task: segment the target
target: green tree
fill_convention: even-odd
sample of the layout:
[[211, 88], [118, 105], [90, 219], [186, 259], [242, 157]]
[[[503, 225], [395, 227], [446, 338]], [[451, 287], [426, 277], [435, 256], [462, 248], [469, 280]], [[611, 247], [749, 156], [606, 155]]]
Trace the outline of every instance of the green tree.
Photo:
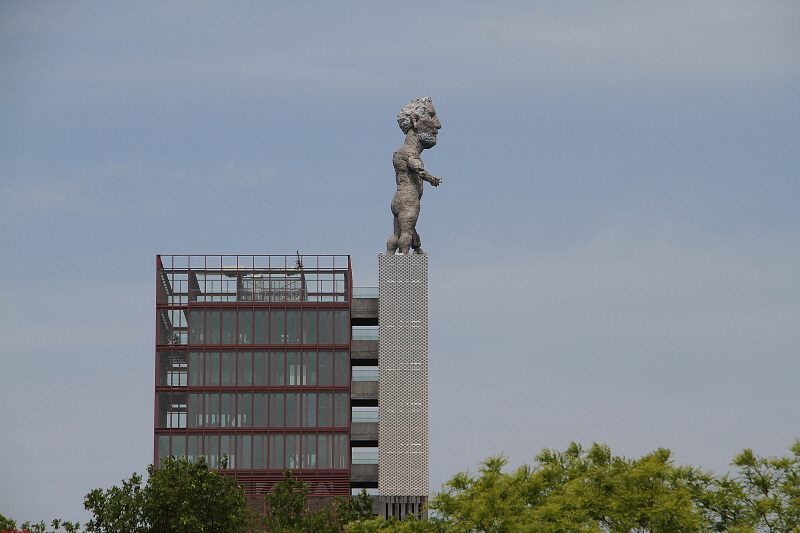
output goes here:
[[[235, 479], [209, 468], [203, 457], [195, 463], [184, 458], [163, 458], [159, 469], [150, 464], [148, 468], [149, 477], [146, 484], [142, 487], [142, 477], [135, 474], [120, 487], [114, 487], [106, 491], [97, 488], [85, 497], [85, 506], [95, 517], [85, 525], [88, 533], [244, 533], [252, 524], [252, 513], [244, 497], [244, 492]], [[224, 460], [221, 468], [227, 467]]]
[[309, 484], [294, 478], [291, 470], [286, 469], [282, 482], [275, 484], [271, 492], [265, 495], [267, 513], [264, 519], [264, 526], [270, 533], [298, 533], [303, 532], [326, 533], [339, 533], [344, 531], [346, 524], [362, 520], [372, 519], [373, 500], [364, 490], [355, 498], [335, 497], [332, 505], [313, 511], [308, 508], [307, 499], [310, 493]]
[[727, 491], [728, 498], [738, 512], [730, 524], [740, 530], [770, 533], [786, 533], [800, 531], [800, 438], [790, 448], [794, 455], [790, 457], [759, 457], [750, 449], [746, 449], [735, 457], [731, 464], [739, 468], [738, 474], [732, 477], [725, 476], [721, 484], [722, 491]]

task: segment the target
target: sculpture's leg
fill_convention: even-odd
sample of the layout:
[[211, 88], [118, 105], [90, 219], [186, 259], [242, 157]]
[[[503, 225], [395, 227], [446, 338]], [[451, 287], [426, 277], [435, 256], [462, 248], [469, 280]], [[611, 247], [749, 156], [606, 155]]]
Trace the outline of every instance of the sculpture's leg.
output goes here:
[[424, 253], [421, 247], [421, 238], [414, 228], [412, 239], [411, 248], [413, 248], [415, 254], [420, 254]]
[[395, 233], [399, 235], [398, 242], [399, 250], [401, 254], [408, 254], [412, 244], [413, 237], [415, 233], [415, 227], [419, 213], [419, 202], [415, 203], [399, 211], [397, 217], [397, 221], [399, 232]]

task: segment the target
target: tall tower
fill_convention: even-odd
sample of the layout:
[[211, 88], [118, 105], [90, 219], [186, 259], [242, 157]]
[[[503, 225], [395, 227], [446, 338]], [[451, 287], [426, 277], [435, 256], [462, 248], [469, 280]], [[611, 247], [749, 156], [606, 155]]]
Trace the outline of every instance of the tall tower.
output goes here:
[[380, 451], [378, 485], [379, 493], [378, 501], [379, 513], [385, 516], [404, 517], [408, 513], [421, 517], [428, 493], [428, 298], [427, 276], [428, 262], [426, 253], [400, 255], [379, 255], [379, 406], [379, 439]]

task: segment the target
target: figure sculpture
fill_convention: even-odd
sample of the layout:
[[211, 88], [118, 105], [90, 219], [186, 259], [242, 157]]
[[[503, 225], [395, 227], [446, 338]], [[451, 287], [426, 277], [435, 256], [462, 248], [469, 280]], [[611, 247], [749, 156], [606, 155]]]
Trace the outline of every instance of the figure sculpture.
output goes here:
[[441, 126], [430, 97], [425, 96], [414, 100], [402, 108], [398, 116], [398, 124], [406, 136], [404, 144], [393, 156], [393, 163], [396, 174], [397, 190], [390, 205], [394, 218], [394, 232], [387, 242], [387, 254], [394, 254], [399, 250], [399, 254], [408, 254], [412, 248], [415, 253], [423, 253], [420, 236], [415, 229], [420, 210], [420, 200], [423, 194], [423, 180], [437, 187], [443, 180], [428, 173], [424, 168], [420, 155], [423, 150], [435, 147], [437, 134]]

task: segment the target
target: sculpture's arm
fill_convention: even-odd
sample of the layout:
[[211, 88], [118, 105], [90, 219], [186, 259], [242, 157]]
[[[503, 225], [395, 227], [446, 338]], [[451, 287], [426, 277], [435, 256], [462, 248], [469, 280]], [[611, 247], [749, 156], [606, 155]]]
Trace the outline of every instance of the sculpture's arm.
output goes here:
[[424, 169], [424, 165], [421, 159], [417, 157], [410, 157], [408, 160], [408, 165], [409, 169], [416, 173], [421, 179], [430, 183], [434, 186], [438, 186], [442, 182], [441, 178], [439, 178], [429, 173]]

